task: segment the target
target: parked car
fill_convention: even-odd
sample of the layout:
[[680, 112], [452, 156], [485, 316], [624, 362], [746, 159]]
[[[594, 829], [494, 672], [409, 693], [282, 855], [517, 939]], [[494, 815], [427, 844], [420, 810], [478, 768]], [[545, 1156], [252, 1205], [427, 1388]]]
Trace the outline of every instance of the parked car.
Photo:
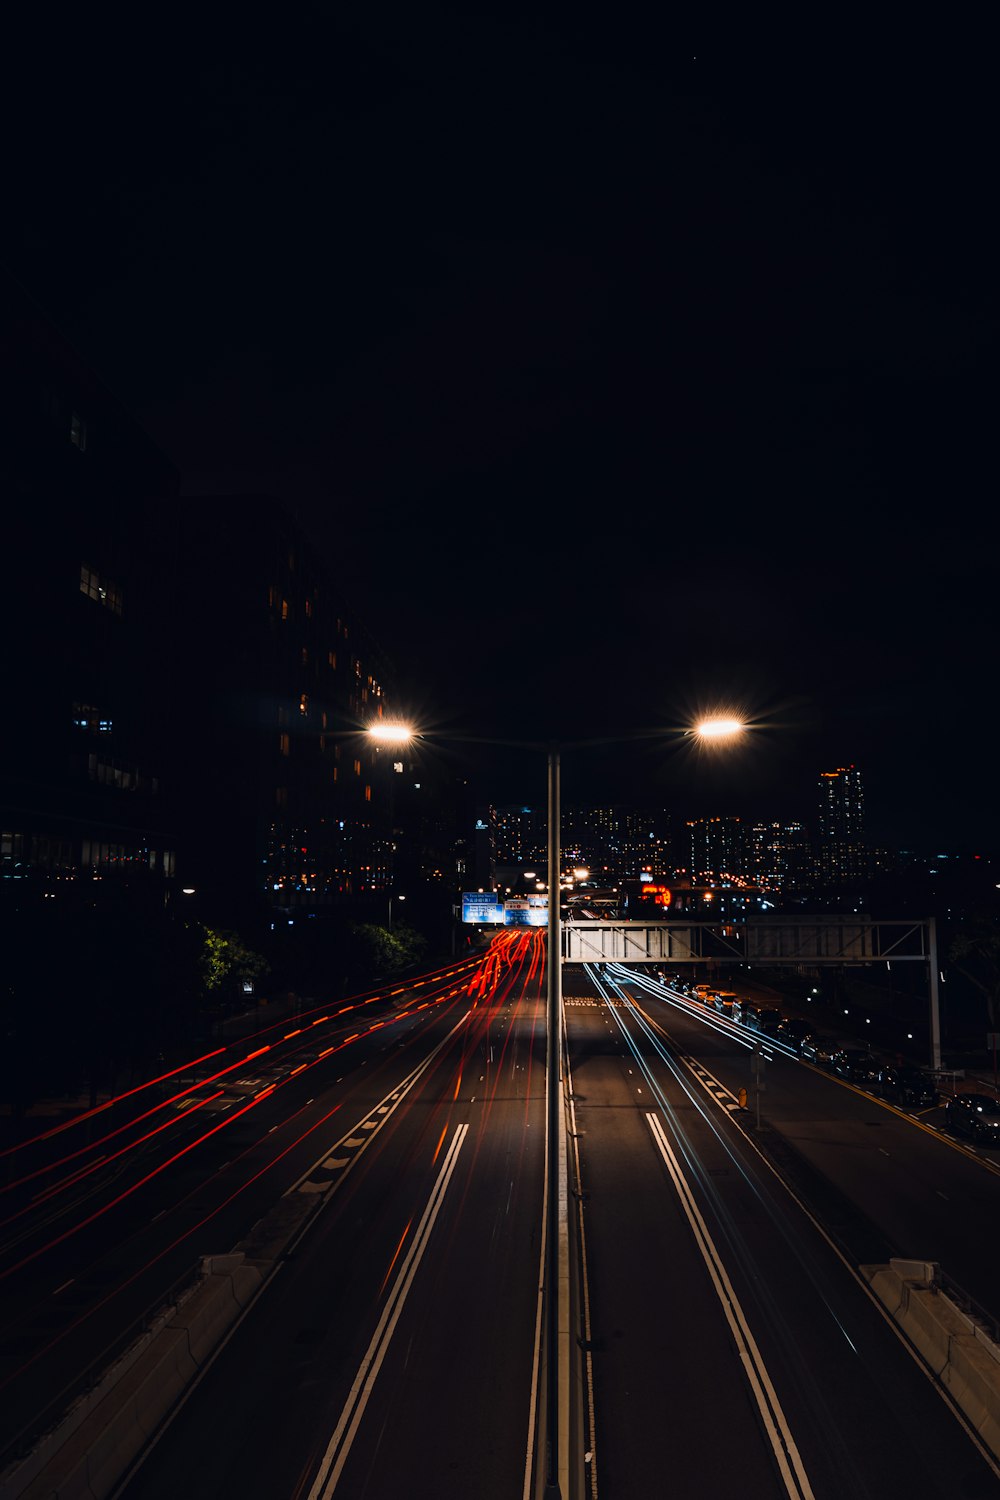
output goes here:
[[817, 1065], [827, 1067], [831, 1066], [835, 1049], [829, 1041], [815, 1034], [811, 1034], [800, 1043], [800, 1057]]
[[897, 1103], [922, 1108], [932, 1107], [938, 1103], [939, 1094], [932, 1078], [917, 1067], [905, 1065], [882, 1068], [879, 1074], [879, 1090], [883, 1097]]
[[945, 1113], [948, 1128], [959, 1134], [988, 1145], [1000, 1146], [1000, 1101], [990, 1095], [976, 1092], [965, 1092], [957, 1095], [947, 1101]]
[[775, 1038], [798, 1051], [801, 1051], [804, 1043], [814, 1038], [814, 1033], [810, 1023], [804, 1018], [793, 1017], [783, 1019], [779, 1024], [775, 1033]]
[[733, 1009], [736, 998], [731, 992], [719, 992], [714, 995], [713, 1000], [714, 1008], [721, 1013], [731, 1019], [733, 1018]]
[[834, 1072], [845, 1079], [863, 1086], [871, 1085], [877, 1082], [881, 1064], [872, 1054], [862, 1049], [850, 1048], [842, 1048], [835, 1052], [831, 1060], [831, 1066]]

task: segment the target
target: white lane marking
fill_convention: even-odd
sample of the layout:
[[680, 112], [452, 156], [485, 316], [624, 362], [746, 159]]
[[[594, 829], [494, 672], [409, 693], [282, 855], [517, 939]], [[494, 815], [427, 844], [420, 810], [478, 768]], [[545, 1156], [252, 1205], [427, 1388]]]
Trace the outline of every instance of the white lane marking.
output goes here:
[[786, 1419], [758, 1348], [719, 1254], [658, 1118], [653, 1113], [646, 1113], [647, 1122], [676, 1190], [734, 1338], [788, 1495], [799, 1500], [813, 1500], [813, 1492]]
[[393, 1102], [390, 1110], [378, 1123], [378, 1129], [365, 1136], [354, 1136], [350, 1132], [365, 1128], [361, 1122], [357, 1123], [331, 1148], [327, 1148], [322, 1157], [305, 1171], [302, 1175], [286, 1192], [284, 1196], [303, 1191], [314, 1194], [317, 1184], [310, 1180], [315, 1172], [322, 1169], [331, 1153], [346, 1148], [355, 1149], [355, 1154], [347, 1164], [341, 1177], [336, 1180], [337, 1184], [344, 1180], [383, 1125], [387, 1124], [395, 1110], [412, 1089], [437, 1056], [466, 1022], [471, 1012], [466, 1012], [444, 1037], [409, 1075], [386, 1097]]
[[469, 1128], [468, 1123], [457, 1126], [454, 1137], [419, 1224], [412, 1245], [389, 1294], [383, 1311], [308, 1495], [308, 1500], [328, 1500], [335, 1490], [409, 1291], [423, 1255]]

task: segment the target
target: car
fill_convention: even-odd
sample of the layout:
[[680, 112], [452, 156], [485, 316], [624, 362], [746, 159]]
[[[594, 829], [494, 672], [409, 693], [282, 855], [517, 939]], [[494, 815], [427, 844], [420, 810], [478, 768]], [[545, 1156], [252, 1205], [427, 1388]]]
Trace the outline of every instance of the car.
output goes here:
[[770, 1036], [776, 1035], [782, 1020], [782, 1013], [777, 1007], [763, 1006], [757, 1008], [755, 1021], [751, 1023], [758, 1030]]
[[880, 1094], [889, 1101], [921, 1108], [929, 1108], [938, 1104], [939, 1094], [932, 1078], [918, 1068], [910, 1065], [898, 1065], [881, 1069], [878, 1080]]
[[945, 1109], [947, 1127], [958, 1134], [988, 1145], [1000, 1146], [1000, 1101], [991, 1095], [977, 1092], [963, 1092], [948, 1100]]
[[829, 1041], [815, 1034], [811, 1034], [800, 1042], [799, 1049], [802, 1058], [819, 1066], [830, 1067], [835, 1049]]
[[846, 1080], [862, 1085], [877, 1083], [880, 1067], [878, 1060], [870, 1053], [862, 1049], [854, 1048], [841, 1048], [833, 1054], [831, 1061], [832, 1070]]
[[706, 1004], [711, 1004], [714, 992], [710, 986], [703, 984], [695, 984], [692, 993], [695, 998]]
[[733, 1019], [733, 1010], [736, 997], [729, 992], [721, 992], [714, 995], [713, 1000], [714, 1008], [728, 1018]]
[[812, 1026], [805, 1018], [792, 1017], [782, 1019], [775, 1032], [775, 1038], [797, 1051], [801, 1051], [803, 1044], [814, 1037]]

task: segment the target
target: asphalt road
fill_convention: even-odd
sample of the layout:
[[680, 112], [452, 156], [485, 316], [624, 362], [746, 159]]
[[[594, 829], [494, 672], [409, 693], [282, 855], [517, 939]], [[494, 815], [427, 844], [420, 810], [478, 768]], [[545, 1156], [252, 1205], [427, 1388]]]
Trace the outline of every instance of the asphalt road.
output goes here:
[[[997, 1221], [1000, 1162], [944, 1137], [939, 1111], [917, 1119], [792, 1058], [769, 1052], [762, 1076], [752, 1073], [755, 1038], [654, 984], [568, 975], [565, 995], [573, 1152], [579, 1159], [588, 1338], [581, 1337], [586, 1403], [593, 1419], [582, 1500], [654, 1495], [902, 1499], [1000, 1496], [998, 1472], [870, 1295], [857, 1266], [897, 1255], [934, 1259], [988, 1309], [994, 1298], [988, 1225]], [[540, 935], [488, 964], [474, 985], [450, 980], [433, 1004], [401, 999], [366, 1031], [340, 1031], [331, 1071], [282, 1078], [236, 1125], [166, 1164], [151, 1195], [131, 1195], [106, 1218], [78, 1278], [142, 1279], [143, 1265], [229, 1249], [279, 1195], [318, 1194], [323, 1207], [120, 1494], [123, 1500], [160, 1500], [186, 1493], [205, 1500], [305, 1500], [529, 1496], [538, 1435], [534, 1425], [544, 1190], [544, 1000]], [[3, 1314], [16, 1329], [16, 1286], [37, 1294], [67, 1269], [58, 1245], [7, 1276]], [[81, 1352], [96, 1326], [124, 1304], [110, 1294], [103, 1316], [92, 1308], [78, 1330]], [[52, 1332], [53, 1355], [77, 1345], [61, 1327]], [[46, 1304], [43, 1296], [22, 1326], [29, 1336]], [[125, 1168], [141, 1186], [147, 1155]], [[111, 1198], [123, 1179], [96, 1173]], [[753, 1086], [763, 1077], [758, 1124]]]
[[[596, 1431], [597, 1494], [614, 1497], [653, 1493], [887, 1497], [1000, 1494], [998, 1477], [870, 1296], [841, 1245], [842, 1232], [876, 1259], [890, 1251], [880, 1229], [820, 1183], [809, 1206], [775, 1174], [770, 1153], [760, 1150], [752, 1117], [735, 1108], [735, 1090], [750, 1081], [749, 1056], [738, 1034], [681, 1015], [653, 997], [634, 1008], [616, 995], [597, 1005], [587, 994], [566, 999], [574, 1097], [585, 1192]], [[865, 1169], [851, 1165], [862, 1149], [883, 1161], [881, 1195], [894, 1200], [893, 1222], [922, 1210], [907, 1180], [892, 1188], [893, 1163], [856, 1122], [859, 1111], [874, 1112], [857, 1094], [788, 1058], [768, 1070], [767, 1109], [786, 1093], [774, 1077], [784, 1069], [797, 1116], [829, 1141], [847, 1182]], [[976, 1169], [989, 1189], [995, 1178], [913, 1124], [888, 1114], [889, 1127], [910, 1138], [913, 1160], [924, 1156], [926, 1180], [939, 1166]], [[812, 1207], [835, 1212], [838, 1236], [831, 1239], [813, 1217]]]

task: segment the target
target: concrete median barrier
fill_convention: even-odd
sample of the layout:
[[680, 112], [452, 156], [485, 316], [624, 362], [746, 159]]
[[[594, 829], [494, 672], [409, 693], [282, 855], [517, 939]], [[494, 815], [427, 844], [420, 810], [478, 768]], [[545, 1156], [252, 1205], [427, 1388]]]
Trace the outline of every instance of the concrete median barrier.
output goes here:
[[157, 1431], [259, 1291], [270, 1268], [248, 1263], [241, 1253], [204, 1259], [201, 1278], [153, 1333], [125, 1355], [103, 1378], [100, 1393], [84, 1398], [20, 1465], [0, 1477], [0, 1490], [5, 1500], [106, 1500]]
[[938, 1269], [933, 1263], [893, 1259], [886, 1265], [863, 1266], [859, 1268], [884, 1306], [949, 1393], [990, 1452], [1000, 1458], [1000, 1348], [978, 1324], [939, 1288], [936, 1280]]

